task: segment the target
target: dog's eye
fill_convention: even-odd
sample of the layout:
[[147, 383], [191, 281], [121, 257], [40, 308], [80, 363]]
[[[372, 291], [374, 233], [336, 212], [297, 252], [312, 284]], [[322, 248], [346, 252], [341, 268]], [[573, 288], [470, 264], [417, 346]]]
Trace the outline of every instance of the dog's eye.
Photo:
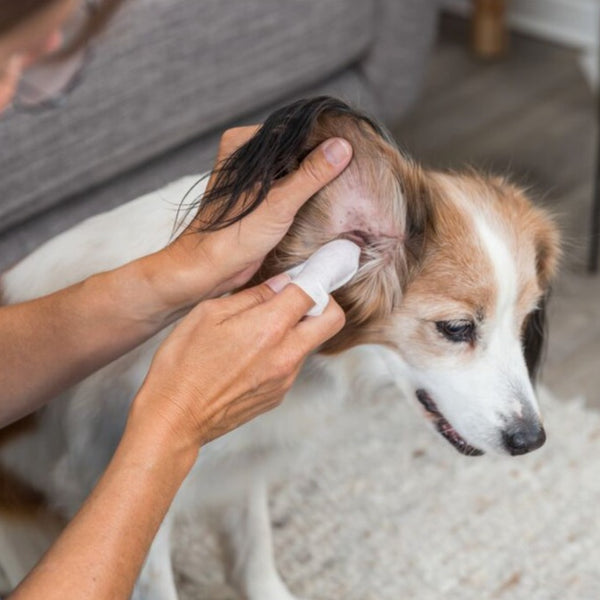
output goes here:
[[475, 336], [475, 325], [473, 322], [466, 320], [457, 320], [455, 321], [438, 321], [435, 323], [437, 330], [449, 340], [453, 342], [472, 342]]

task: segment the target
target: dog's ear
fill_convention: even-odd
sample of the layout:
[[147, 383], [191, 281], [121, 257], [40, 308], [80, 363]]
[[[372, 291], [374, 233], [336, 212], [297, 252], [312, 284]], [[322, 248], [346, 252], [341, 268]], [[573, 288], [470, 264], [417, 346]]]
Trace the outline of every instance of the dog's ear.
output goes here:
[[546, 290], [550, 286], [551, 282], [556, 274], [560, 257], [560, 234], [556, 225], [548, 215], [540, 210], [536, 209], [535, 241], [536, 263], [536, 267], [539, 283], [542, 289]]
[[422, 247], [426, 218], [423, 199], [423, 177], [418, 167], [402, 156], [383, 129], [365, 115], [336, 99], [322, 97], [296, 102], [273, 113], [252, 139], [234, 153], [219, 167], [214, 186], [203, 198], [198, 220], [209, 230], [229, 225], [249, 213], [265, 199], [274, 181], [296, 169], [304, 157], [321, 142], [330, 137], [344, 137], [353, 146], [353, 159], [344, 172], [311, 199], [300, 209], [290, 230], [278, 246], [267, 257], [251, 284], [264, 280], [305, 260], [323, 244], [338, 237], [350, 238], [361, 246], [361, 267], [353, 280], [336, 293], [335, 297], [346, 313], [346, 325], [341, 333], [326, 344], [323, 351], [336, 352], [359, 343], [383, 341], [377, 336], [386, 329], [381, 324], [400, 303], [403, 285]]
[[519, 223], [517, 244], [528, 262], [532, 260], [535, 266], [535, 276], [542, 295], [537, 308], [527, 317], [522, 330], [522, 340], [523, 352], [530, 377], [534, 382], [538, 375], [544, 353], [547, 334], [547, 305], [550, 295], [550, 287], [557, 270], [560, 257], [560, 234], [554, 221], [546, 211], [534, 205], [525, 190], [504, 177], [490, 176], [486, 180], [493, 188], [504, 210], [510, 211], [512, 220]]
[[246, 216], [265, 200], [274, 182], [297, 169], [302, 161], [319, 143], [332, 136], [348, 134], [350, 129], [362, 127], [381, 139], [388, 139], [387, 133], [374, 121], [364, 114], [351, 108], [340, 100], [325, 96], [299, 100], [283, 107], [271, 114], [253, 137], [221, 163], [216, 170], [214, 184], [192, 208], [198, 209], [198, 222], [204, 232], [226, 227]]
[[546, 346], [547, 320], [547, 304], [549, 292], [543, 296], [538, 307], [528, 316], [524, 326], [522, 338], [523, 352], [530, 379], [535, 382], [537, 379], [544, 354]]
[[527, 317], [523, 332], [523, 350], [530, 378], [535, 382], [538, 376], [546, 346], [547, 328], [547, 306], [551, 291], [550, 287], [557, 270], [560, 257], [560, 236], [557, 226], [547, 213], [537, 208], [531, 208], [527, 216], [528, 225], [533, 233], [536, 270], [539, 286], [543, 293], [538, 308]]

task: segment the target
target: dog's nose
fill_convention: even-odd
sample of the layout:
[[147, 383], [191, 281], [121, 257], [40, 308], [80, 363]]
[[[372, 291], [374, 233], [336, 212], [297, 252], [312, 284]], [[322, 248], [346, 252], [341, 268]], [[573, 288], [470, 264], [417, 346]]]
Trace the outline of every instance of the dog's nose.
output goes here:
[[511, 455], [521, 455], [540, 448], [546, 440], [546, 436], [544, 428], [539, 423], [532, 424], [520, 423], [519, 425], [514, 426], [503, 432], [503, 440], [506, 447]]

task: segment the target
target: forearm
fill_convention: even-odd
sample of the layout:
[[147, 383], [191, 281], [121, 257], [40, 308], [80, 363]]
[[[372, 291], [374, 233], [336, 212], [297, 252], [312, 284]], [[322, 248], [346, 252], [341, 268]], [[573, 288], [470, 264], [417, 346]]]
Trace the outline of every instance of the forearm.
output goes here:
[[12, 600], [41, 598], [62, 600], [66, 598], [92, 600], [129, 598], [150, 545], [175, 495], [197, 456], [197, 450], [189, 446], [176, 447], [170, 436], [153, 431], [139, 431], [128, 426], [122, 440], [110, 464], [96, 487], [79, 512], [37, 566], [10, 597]]
[[[95, 275], [80, 283], [39, 299], [0, 308], [0, 354], [2, 361], [0, 372], [0, 425], [7, 424], [36, 409], [57, 394], [146, 340], [182, 313], [192, 301], [182, 290], [188, 289], [177, 279], [184, 276], [168, 265], [168, 256], [159, 253], [133, 262], [111, 271]], [[194, 292], [198, 301], [203, 294], [209, 294], [212, 283], [207, 277], [205, 285], [197, 271]]]

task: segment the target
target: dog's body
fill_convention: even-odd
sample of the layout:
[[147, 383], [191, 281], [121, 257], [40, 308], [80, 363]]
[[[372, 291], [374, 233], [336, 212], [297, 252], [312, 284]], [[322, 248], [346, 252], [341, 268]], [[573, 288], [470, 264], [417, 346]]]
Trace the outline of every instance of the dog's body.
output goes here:
[[[336, 297], [348, 313], [348, 326], [317, 355], [311, 356], [282, 406], [205, 447], [175, 501], [155, 541], [135, 591], [138, 598], [164, 600], [177, 598], [170, 563], [169, 531], [176, 514], [201, 506], [216, 509], [231, 557], [230, 579], [249, 600], [283, 600], [292, 598], [274, 568], [265, 488], [321, 425], [353, 411], [341, 409], [352, 396], [369, 394], [362, 385], [377, 387], [391, 378], [402, 379], [413, 388], [437, 430], [463, 454], [480, 454], [484, 449], [518, 455], [541, 446], [545, 438], [530, 378], [537, 355], [526, 365], [528, 335], [536, 335], [535, 317], [556, 263], [556, 232], [547, 217], [529, 204], [520, 191], [502, 181], [477, 176], [424, 173], [404, 160], [371, 124], [343, 110], [331, 116], [313, 103], [317, 121], [310, 123], [302, 143], [309, 146], [334, 133], [349, 138], [355, 149], [354, 165], [301, 212], [289, 235], [265, 264], [261, 277], [299, 262], [324, 242], [342, 234], [358, 241], [364, 249], [359, 277]], [[130, 401], [141, 384], [164, 332], [82, 382], [39, 414], [37, 426], [0, 446], [0, 463], [41, 492], [68, 517], [73, 514], [86, 497], [109, 460], [122, 432]], [[38, 296], [164, 247], [172, 234], [175, 208], [196, 179], [189, 178], [83, 223], [46, 244], [2, 277], [4, 300], [14, 303]], [[224, 171], [226, 179], [243, 170], [244, 156], [238, 153]], [[388, 348], [379, 354], [371, 345], [354, 351], [359, 344], [379, 344]], [[247, 180], [247, 189], [255, 189], [257, 181]], [[131, 236], [133, 224], [141, 235]], [[214, 191], [208, 201], [220, 198]]]
[[[210, 508], [213, 518], [221, 516], [224, 533], [229, 534], [231, 553], [243, 552], [242, 556], [233, 557], [232, 578], [248, 597], [264, 600], [290, 598], [274, 568], [270, 546], [270, 527], [267, 510], [266, 485], [281, 476], [292, 460], [331, 416], [342, 417], [340, 408], [364, 370], [357, 369], [352, 352], [336, 357], [312, 357], [283, 404], [276, 410], [215, 441], [203, 449], [193, 470], [186, 480], [154, 544], [137, 592], [140, 598], [165, 600], [176, 598], [170, 563], [169, 531], [176, 515], [189, 512], [195, 515], [199, 508]], [[60, 512], [69, 517], [74, 514], [88, 494], [110, 459], [124, 426], [130, 402], [141, 384], [156, 349], [167, 332], [163, 332], [132, 352], [104, 368], [53, 402], [39, 414], [36, 428], [4, 444], [0, 449], [1, 463], [45, 495]], [[10, 302], [22, 301], [58, 289], [87, 276], [159, 249], [165, 245], [171, 236], [175, 214], [174, 208], [197, 177], [188, 177], [156, 192], [91, 219], [50, 241], [4, 276], [4, 294]], [[131, 222], [154, 235], [135, 240], [136, 248], [131, 247]], [[119, 242], [121, 256], [110, 251], [115, 240]], [[378, 376], [369, 369], [376, 381]]]

